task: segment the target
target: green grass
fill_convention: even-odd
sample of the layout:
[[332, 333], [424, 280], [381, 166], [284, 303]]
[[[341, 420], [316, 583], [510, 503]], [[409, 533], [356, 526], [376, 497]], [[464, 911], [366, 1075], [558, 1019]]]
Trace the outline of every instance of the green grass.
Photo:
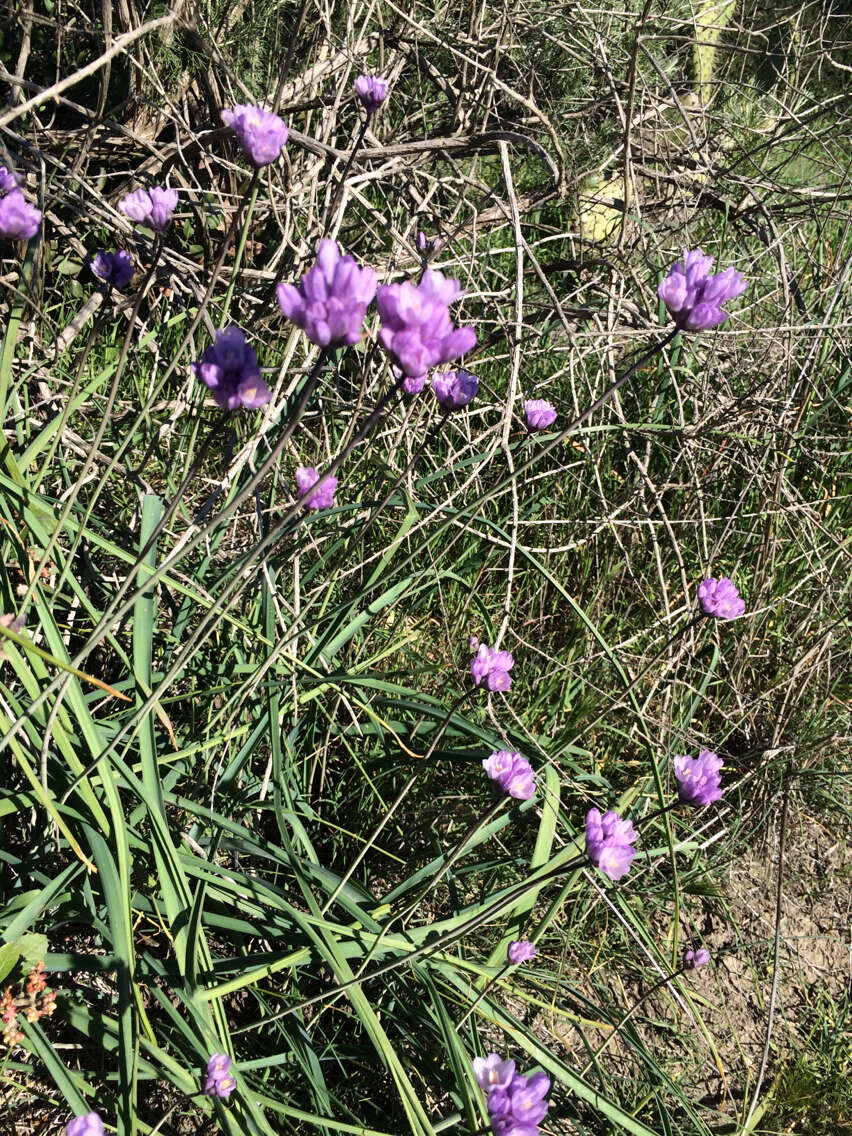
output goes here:
[[[554, 1080], [544, 1134], [843, 1131], [848, 999], [834, 982], [803, 997], [758, 1092], [756, 1079], [767, 1023], [774, 897], [760, 893], [766, 925], [749, 931], [729, 872], [777, 834], [782, 789], [792, 785], [796, 811], [847, 842], [850, 786], [840, 740], [849, 733], [848, 285], [844, 77], [822, 58], [829, 34], [841, 63], [849, 21], [832, 8], [810, 32], [790, 11], [739, 10], [714, 42], [718, 93], [706, 109], [702, 148], [660, 158], [652, 133], [685, 129], [673, 98], [695, 88], [694, 18], [690, 6], [649, 7], [638, 43], [638, 12], [452, 6], [334, 9], [304, 6], [254, 4], [241, 11], [203, 4], [193, 25], [136, 40], [112, 65], [99, 124], [102, 71], [65, 91], [66, 102], [11, 121], [4, 142], [34, 201], [43, 177], [45, 230], [25, 248], [2, 248], [4, 447], [0, 470], [0, 609], [28, 617], [0, 660], [0, 971], [20, 998], [38, 946], [59, 1005], [2, 1054], [5, 1129], [27, 1135], [92, 1108], [119, 1134], [485, 1133], [488, 1115], [470, 1061], [495, 1049]], [[281, 115], [308, 138], [345, 151], [359, 127], [350, 82], [363, 69], [393, 75], [392, 94], [365, 146], [402, 149], [355, 160], [331, 226], [343, 246], [389, 281], [414, 276], [416, 230], [444, 238], [437, 263], [467, 288], [456, 318], [478, 330], [478, 400], [440, 424], [430, 393], [393, 402], [343, 464], [335, 509], [293, 510], [294, 468], [329, 465], [389, 389], [390, 373], [370, 315], [365, 342], [327, 362], [301, 409], [315, 349], [279, 316], [272, 286], [307, 269], [340, 168], [290, 140], [284, 161], [261, 172], [238, 274], [232, 250], [204, 300], [249, 173], [217, 117], [221, 106], [282, 92]], [[751, 280], [720, 333], [676, 338], [571, 436], [526, 435], [522, 400], [547, 397], [565, 426], [664, 334], [656, 286], [682, 248], [701, 245]], [[94, 290], [84, 257], [117, 241], [147, 267], [153, 245], [115, 211], [124, 192], [167, 179], [181, 191], [181, 208], [136, 316], [112, 294], [62, 353], [52, 346]], [[270, 409], [222, 417], [190, 371], [216, 326], [245, 326], [274, 394]], [[100, 5], [63, 37], [54, 13], [36, 22], [25, 79], [46, 87], [104, 50]], [[591, 804], [628, 814], [642, 831], [632, 873], [617, 886], [585, 867], [582, 818]], [[657, 811], [673, 799], [672, 756], [707, 746], [725, 757], [725, 802], [707, 812]], [[577, 192], [595, 174], [624, 186], [624, 120], [631, 125], [633, 197], [605, 242], [577, 233]], [[480, 764], [494, 748], [520, 749], [539, 773], [534, 800], [496, 802]], [[470, 691], [469, 636], [509, 648], [517, 659], [510, 697]], [[728, 625], [693, 621], [697, 583], [708, 574], [733, 576], [747, 599], [747, 618]], [[215, 1050], [233, 1055], [238, 1088], [226, 1104], [200, 1094], [205, 1063]], [[718, 934], [727, 929], [711, 974], [677, 974], [683, 948]], [[747, 1028], [729, 957], [753, 976], [761, 1017]], [[506, 943], [524, 933], [538, 945], [534, 964], [506, 971]], [[24, 28], [17, 16], [2, 29], [7, 56], [17, 60]], [[770, 78], [760, 45], [790, 27]], [[519, 133], [565, 165], [562, 187]], [[824, 903], [844, 874], [835, 864], [810, 897]]]

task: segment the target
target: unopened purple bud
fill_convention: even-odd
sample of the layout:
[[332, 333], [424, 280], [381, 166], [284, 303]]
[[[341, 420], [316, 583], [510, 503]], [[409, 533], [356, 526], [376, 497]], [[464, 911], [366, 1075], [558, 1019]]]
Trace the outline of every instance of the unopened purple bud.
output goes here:
[[678, 793], [680, 802], [700, 807], [708, 805], [722, 798], [720, 771], [724, 761], [711, 751], [701, 750], [697, 758], [686, 756], [676, 756], [673, 761], [675, 776], [678, 783]]
[[701, 948], [696, 951], [691, 950], [687, 950], [684, 955], [684, 966], [689, 969], [694, 969], [707, 964], [710, 960], [710, 952], [706, 949]]
[[738, 590], [732, 580], [726, 577], [716, 579], [711, 577], [702, 581], [698, 588], [698, 597], [700, 606], [703, 613], [714, 618], [729, 620], [737, 618], [743, 615], [745, 611], [745, 602], [740, 596]]
[[525, 401], [526, 424], [530, 430], [541, 430], [550, 426], [555, 422], [557, 415], [556, 410], [550, 402], [539, 399]]
[[628, 872], [636, 851], [632, 846], [638, 836], [629, 820], [624, 820], [614, 811], [607, 811], [603, 816], [597, 808], [592, 808], [587, 811], [585, 829], [585, 842], [586, 852], [592, 864], [614, 880], [620, 879]]
[[140, 189], [124, 197], [119, 203], [119, 207], [128, 217], [160, 234], [164, 233], [171, 223], [173, 214], [179, 199], [178, 190], [162, 187], [153, 187], [149, 190]]
[[298, 467], [295, 474], [299, 497], [303, 499], [302, 503], [309, 509], [322, 509], [334, 507], [335, 503], [334, 497], [338, 484], [338, 479], [333, 476], [327, 477], [319, 489], [311, 493], [312, 488], [321, 479], [318, 471], [312, 467], [302, 467]]
[[284, 315], [304, 331], [310, 341], [321, 347], [353, 345], [360, 340], [367, 308], [375, 296], [377, 284], [376, 272], [369, 268], [359, 268], [351, 256], [341, 256], [337, 244], [328, 238], [320, 241], [315, 265], [302, 278], [297, 286], [282, 283], [277, 286], [278, 303]]
[[509, 673], [514, 665], [514, 659], [510, 652], [480, 644], [476, 653], [471, 661], [471, 672], [476, 686], [485, 685], [489, 691], [506, 691], [510, 689], [512, 684], [512, 679]]
[[15, 240], [27, 240], [35, 236], [39, 229], [42, 218], [41, 212], [26, 201], [22, 193], [16, 186], [0, 199], [0, 238]]
[[12, 192], [18, 189], [22, 181], [21, 176], [4, 166], [0, 166], [0, 194], [4, 195]]
[[700, 249], [685, 251], [683, 261], [676, 262], [658, 289], [658, 293], [680, 329], [699, 332], [720, 325], [728, 318], [728, 313], [722, 310], [722, 304], [740, 295], [747, 286], [740, 273], [731, 267], [716, 275], [710, 275], [714, 257], [705, 255]]
[[365, 75], [359, 75], [354, 82], [354, 89], [357, 97], [367, 111], [369, 115], [373, 115], [383, 103], [387, 97], [388, 91], [388, 81], [382, 77]]
[[90, 263], [91, 272], [100, 280], [111, 285], [117, 289], [123, 289], [130, 281], [134, 275], [135, 269], [132, 259], [126, 251], [120, 250], [109, 252], [100, 249]]
[[237, 104], [232, 109], [223, 108], [221, 115], [224, 122], [234, 130], [241, 149], [253, 164], [259, 168], [276, 161], [288, 139], [288, 128], [279, 116], [260, 107], [249, 104]]
[[65, 1136], [103, 1136], [104, 1128], [102, 1120], [96, 1112], [91, 1112], [85, 1115], [76, 1117], [67, 1123], [65, 1130]]
[[457, 370], [441, 374], [437, 374], [432, 377], [431, 384], [434, 395], [441, 406], [448, 411], [461, 408], [468, 404], [478, 393], [479, 380], [469, 372], [462, 370]]
[[507, 951], [507, 955], [509, 962], [515, 965], [530, 961], [536, 958], [536, 947], [526, 938], [520, 940], [510, 942]]
[[535, 792], [535, 774], [528, 760], [517, 751], [499, 750], [491, 754], [482, 764], [489, 778], [506, 794], [520, 800], [529, 800]]

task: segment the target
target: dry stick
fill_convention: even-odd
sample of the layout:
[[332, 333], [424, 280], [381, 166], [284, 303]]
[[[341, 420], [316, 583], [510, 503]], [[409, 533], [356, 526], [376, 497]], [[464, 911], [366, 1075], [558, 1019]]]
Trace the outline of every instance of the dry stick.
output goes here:
[[44, 88], [36, 95], [17, 106], [0, 115], [0, 129], [45, 102], [50, 100], [95, 73], [117, 55], [121, 54], [127, 46], [150, 32], [162, 27], [168, 27], [175, 23], [185, 0], [177, 0], [173, 10], [169, 15], [152, 20], [117, 38], [109, 49], [91, 62], [48, 88]]
[[501, 445], [509, 471], [512, 503], [512, 516], [510, 542], [503, 616], [494, 644], [498, 649], [508, 627], [511, 614], [511, 600], [514, 576], [519, 518], [519, 507], [517, 483], [512, 452], [509, 443], [512, 416], [520, 367], [524, 293], [523, 288], [523, 248], [518, 204], [513, 182], [507, 144], [501, 140], [499, 147], [503, 176], [509, 201], [515, 244], [515, 318], [514, 322], [511, 365], [501, 441]]
[[326, 237], [333, 212], [339, 198], [345, 186], [345, 182], [359, 148], [362, 144], [368, 128], [374, 115], [367, 111], [354, 144], [347, 157], [338, 181], [333, 190], [320, 224], [320, 238]]
[[785, 781], [782, 791], [782, 807], [780, 820], [779, 855], [776, 890], [774, 950], [773, 961], [773, 975], [770, 994], [765, 1042], [759, 1071], [748, 1113], [742, 1127], [743, 1132], [748, 1132], [750, 1122], [758, 1106], [759, 1097], [768, 1064], [780, 974], [780, 958], [783, 880], [787, 817], [789, 800], [789, 788]]

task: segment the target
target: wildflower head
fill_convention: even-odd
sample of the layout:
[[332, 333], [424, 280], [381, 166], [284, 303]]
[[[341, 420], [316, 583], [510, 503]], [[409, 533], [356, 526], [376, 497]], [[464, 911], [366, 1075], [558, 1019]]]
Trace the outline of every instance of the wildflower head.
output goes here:
[[149, 190], [139, 189], [125, 196], [119, 203], [119, 207], [128, 217], [160, 234], [165, 233], [172, 221], [172, 216], [179, 200], [178, 190], [155, 186]]
[[549, 402], [539, 399], [525, 401], [525, 414], [527, 427], [532, 431], [542, 430], [552, 425], [556, 419], [557, 415], [556, 409]]
[[65, 1130], [65, 1136], [103, 1136], [104, 1128], [102, 1120], [96, 1112], [90, 1112], [85, 1115], [76, 1117], [67, 1123]]
[[688, 969], [694, 969], [707, 964], [710, 960], [710, 952], [706, 949], [702, 948], [697, 950], [687, 950], [684, 955], [684, 966]]
[[312, 467], [300, 466], [295, 473], [299, 497], [303, 499], [302, 503], [309, 509], [321, 509], [335, 507], [334, 497], [338, 484], [338, 479], [333, 476], [328, 477], [320, 488], [311, 494], [312, 487], [321, 479], [318, 471]]
[[278, 303], [283, 314], [304, 331], [310, 341], [321, 347], [352, 345], [359, 341], [367, 308], [375, 296], [377, 284], [376, 272], [369, 268], [359, 268], [351, 256], [341, 256], [336, 242], [324, 238], [319, 245], [316, 264], [303, 276], [298, 286], [282, 283], [277, 286]]
[[535, 774], [528, 760], [516, 751], [500, 750], [494, 752], [482, 762], [483, 767], [491, 780], [506, 794], [520, 800], [527, 800], [533, 796], [535, 789]]
[[533, 960], [536, 956], [536, 948], [527, 938], [510, 942], [508, 947], [507, 954], [508, 960], [511, 964], [516, 965]]
[[21, 191], [16, 186], [0, 198], [0, 238], [15, 240], [28, 240], [37, 233], [41, 223], [42, 215], [40, 211], [26, 201]]
[[679, 328], [690, 331], [702, 331], [719, 325], [728, 318], [728, 313], [722, 310], [721, 304], [740, 295], [747, 286], [740, 273], [732, 268], [712, 276], [713, 257], [704, 255], [701, 249], [684, 252], [683, 261], [676, 262], [658, 289], [658, 293]]
[[711, 751], [701, 750], [697, 758], [689, 756], [675, 756], [674, 761], [674, 770], [678, 785], [678, 793], [680, 802], [700, 807], [708, 805], [722, 798], [720, 771], [724, 761]]
[[476, 345], [476, 334], [471, 327], [454, 328], [448, 306], [463, 294], [457, 279], [445, 278], [438, 270], [426, 269], [419, 284], [408, 282], [378, 287], [377, 304], [382, 326], [378, 338], [400, 370], [409, 377], [418, 378], [437, 365], [454, 361]]
[[629, 820], [624, 820], [614, 811], [608, 811], [602, 815], [597, 808], [592, 807], [587, 813], [585, 827], [585, 844], [586, 852], [592, 864], [614, 880], [619, 879], [628, 873], [636, 851], [632, 846], [638, 835]]
[[714, 618], [728, 620], [737, 618], [743, 615], [745, 611], [745, 602], [740, 596], [738, 590], [732, 580], [726, 577], [717, 579], [711, 577], [702, 581], [698, 588], [698, 597], [700, 606], [703, 613]]
[[515, 1062], [509, 1059], [503, 1060], [494, 1052], [484, 1058], [478, 1057], [473, 1059], [473, 1068], [478, 1084], [487, 1092], [495, 1088], [507, 1089], [511, 1083], [515, 1072]]
[[119, 290], [125, 288], [134, 275], [135, 269], [132, 259], [126, 251], [120, 250], [109, 252], [100, 249], [90, 263], [90, 269], [97, 278]]
[[207, 1095], [227, 1099], [236, 1087], [236, 1081], [230, 1072], [232, 1061], [226, 1054], [214, 1053], [208, 1061], [205, 1079], [203, 1085], [203, 1092]]
[[489, 691], [507, 691], [511, 688], [512, 682], [510, 671], [514, 665], [514, 659], [510, 652], [480, 644], [476, 653], [471, 661], [471, 671], [475, 685], [479, 686], [484, 684]]
[[418, 231], [416, 238], [416, 244], [418, 251], [427, 257], [433, 253], [438, 252], [443, 246], [443, 242], [440, 237], [436, 237], [429, 239], [423, 231]]
[[258, 168], [272, 163], [277, 160], [288, 138], [288, 128], [281, 118], [273, 113], [251, 104], [238, 104], [230, 109], [223, 109], [221, 113], [223, 121], [234, 130], [241, 148], [250, 161]]
[[459, 370], [433, 375], [431, 382], [432, 390], [439, 404], [447, 411], [461, 408], [468, 404], [478, 393], [479, 381], [475, 376], [464, 370]]
[[550, 1088], [550, 1081], [546, 1074], [538, 1073], [528, 1077], [514, 1072], [514, 1061], [501, 1061], [497, 1054], [492, 1053], [486, 1058], [476, 1058], [473, 1063], [475, 1075], [480, 1086], [486, 1094], [487, 1108], [495, 1136], [537, 1136], [539, 1130], [538, 1125], [548, 1111], [548, 1102], [544, 1099]]
[[240, 408], [255, 409], [269, 402], [271, 393], [261, 376], [256, 351], [246, 342], [245, 333], [238, 326], [232, 325], [227, 328], [216, 332], [215, 343], [206, 349], [200, 361], [192, 364], [193, 372], [210, 389], [217, 404], [224, 409], [231, 411]]
[[354, 90], [357, 98], [370, 116], [376, 113], [387, 97], [388, 91], [388, 81], [382, 77], [365, 75], [359, 75], [354, 82]]

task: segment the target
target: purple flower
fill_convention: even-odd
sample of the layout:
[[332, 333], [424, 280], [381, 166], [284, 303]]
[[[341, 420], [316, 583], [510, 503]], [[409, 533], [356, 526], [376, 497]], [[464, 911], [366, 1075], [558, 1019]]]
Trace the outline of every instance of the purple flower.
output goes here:
[[431, 384], [433, 392], [440, 405], [447, 411], [461, 408], [468, 404], [478, 393], [479, 381], [475, 376], [462, 369], [432, 376]]
[[710, 274], [714, 258], [703, 254], [701, 248], [684, 252], [683, 262], [677, 261], [657, 291], [679, 328], [691, 331], [702, 331], [719, 325], [728, 318], [728, 314], [721, 309], [722, 304], [740, 295], [747, 286], [740, 273], [732, 268], [715, 275]]
[[40, 211], [26, 201], [22, 193], [18, 188], [14, 188], [0, 199], [0, 238], [15, 240], [28, 240], [37, 233], [41, 223], [42, 215]]
[[451, 362], [473, 348], [476, 343], [476, 334], [471, 327], [454, 328], [448, 306], [463, 294], [457, 279], [445, 278], [438, 270], [427, 269], [418, 285], [407, 282], [377, 288], [377, 305], [382, 324], [379, 339], [396, 364], [407, 376], [418, 378], [439, 364]]
[[91, 1112], [85, 1115], [77, 1117], [68, 1122], [65, 1129], [65, 1136], [103, 1136], [104, 1132], [103, 1122], [96, 1112]]
[[388, 80], [377, 76], [359, 75], [354, 82], [354, 89], [357, 97], [367, 111], [369, 115], [373, 115], [387, 98], [388, 90]]
[[219, 1053], [214, 1053], [207, 1062], [207, 1075], [203, 1084], [203, 1092], [207, 1095], [227, 1099], [236, 1087], [236, 1080], [230, 1073], [232, 1062], [231, 1058], [225, 1054]]
[[333, 476], [328, 477], [320, 488], [313, 493], [309, 492], [320, 479], [318, 471], [312, 467], [297, 467], [295, 475], [297, 484], [299, 497], [304, 499], [303, 504], [310, 509], [321, 509], [335, 507], [334, 495], [338, 485], [338, 479]]
[[0, 166], [0, 194], [4, 195], [13, 192], [18, 189], [21, 183], [21, 177], [13, 171], [4, 166]]
[[516, 751], [500, 750], [493, 753], [481, 763], [487, 774], [503, 792], [517, 799], [526, 800], [533, 796], [535, 789], [535, 774], [528, 760]]
[[707, 964], [710, 960], [710, 952], [703, 948], [696, 951], [691, 950], [687, 950], [684, 955], [684, 966], [689, 969], [694, 969]]
[[495, 1136], [539, 1136], [538, 1124], [546, 1115], [549, 1105], [544, 1099], [550, 1088], [550, 1078], [542, 1072], [527, 1077], [515, 1072], [514, 1061], [501, 1061], [497, 1054], [492, 1053], [486, 1059], [476, 1058], [473, 1063], [478, 1083], [487, 1095], [487, 1108]]
[[598, 809], [593, 807], [587, 812], [585, 826], [585, 844], [586, 852], [591, 862], [613, 880], [618, 880], [628, 872], [636, 851], [632, 846], [638, 835], [629, 820], [624, 820], [614, 811], [608, 811], [602, 816]]
[[128, 217], [160, 234], [165, 233], [172, 221], [172, 215], [178, 203], [179, 197], [177, 190], [161, 187], [153, 187], [149, 190], [139, 189], [124, 197], [119, 203], [119, 207]]
[[256, 353], [246, 341], [245, 334], [238, 326], [232, 325], [225, 329], [217, 331], [215, 343], [206, 349], [200, 361], [192, 363], [193, 371], [210, 389], [217, 404], [225, 410], [234, 410], [240, 408], [255, 409], [269, 402], [272, 394], [261, 376]]
[[701, 750], [697, 758], [686, 756], [674, 756], [674, 770], [678, 785], [678, 796], [682, 803], [703, 807], [721, 799], [723, 794], [720, 785], [720, 771], [724, 761], [711, 751]]
[[376, 272], [369, 268], [358, 268], [352, 256], [341, 256], [335, 242], [324, 238], [320, 242], [315, 266], [303, 276], [298, 286], [282, 283], [277, 286], [278, 303], [283, 314], [305, 332], [310, 341], [321, 347], [351, 345], [359, 341], [367, 308], [375, 296], [377, 284]]
[[288, 138], [288, 128], [280, 117], [257, 106], [249, 104], [237, 104], [231, 109], [223, 109], [221, 115], [224, 122], [234, 130], [241, 148], [250, 161], [257, 167], [265, 166], [277, 160]]
[[[426, 374], [418, 377], [412, 377], [408, 376], [403, 379], [402, 387], [407, 394], [414, 395], [418, 394], [422, 391], [426, 381]], [[399, 369], [393, 368], [395, 372]]]
[[120, 250], [109, 252], [100, 250], [90, 263], [90, 269], [96, 277], [120, 290], [128, 284], [134, 275], [135, 269], [132, 259], [126, 251]]
[[478, 1057], [473, 1059], [473, 1068], [477, 1081], [481, 1088], [487, 1092], [495, 1088], [507, 1089], [511, 1083], [515, 1072], [515, 1061], [508, 1059], [503, 1061], [497, 1054], [493, 1052], [484, 1058]]
[[557, 413], [553, 405], [543, 399], [526, 400], [525, 405], [526, 424], [530, 430], [542, 430], [553, 424], [557, 417]]
[[509, 962], [516, 965], [533, 960], [536, 956], [536, 947], [526, 938], [520, 940], [510, 942], [508, 948], [507, 954]]
[[471, 661], [471, 671], [476, 687], [484, 684], [489, 691], [508, 691], [513, 683], [509, 672], [514, 665], [514, 659], [510, 652], [501, 650], [481, 644]]
[[728, 620], [737, 618], [743, 615], [745, 610], [745, 601], [741, 598], [733, 581], [726, 577], [717, 579], [711, 577], [702, 581], [698, 588], [698, 597], [701, 608], [704, 614], [715, 618]]
[[438, 236], [430, 240], [423, 231], [418, 231], [416, 238], [416, 244], [418, 251], [428, 256], [432, 253], [440, 250], [444, 246], [442, 241]]

